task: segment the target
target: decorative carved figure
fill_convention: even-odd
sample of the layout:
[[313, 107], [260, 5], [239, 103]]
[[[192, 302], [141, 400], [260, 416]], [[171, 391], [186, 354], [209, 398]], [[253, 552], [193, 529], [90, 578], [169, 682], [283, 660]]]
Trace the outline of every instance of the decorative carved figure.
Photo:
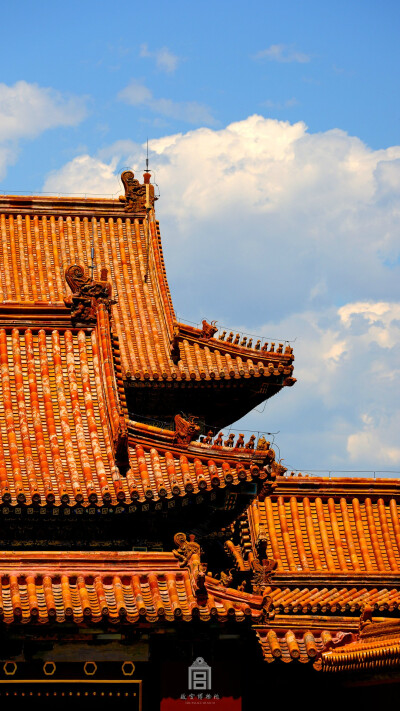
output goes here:
[[257, 450], [269, 450], [269, 447], [270, 443], [266, 441], [265, 437], [263, 436], [261, 436], [258, 441], [257, 446]]
[[218, 446], [222, 446], [223, 442], [223, 436], [224, 436], [222, 432], [220, 432], [217, 436], [214, 442], [214, 445]]
[[174, 555], [179, 561], [180, 568], [188, 565], [193, 555], [196, 554], [200, 557], [200, 553], [201, 551], [200, 546], [194, 539], [194, 534], [189, 535], [189, 540], [188, 542], [186, 534], [182, 532], [178, 532], [174, 537], [174, 544], [178, 547], [172, 551]]
[[262, 564], [255, 560], [252, 562], [253, 576], [251, 582], [253, 589], [254, 594], [262, 594], [265, 587], [270, 585], [273, 572], [277, 565], [277, 562], [273, 559], [263, 559]]
[[244, 434], [239, 434], [238, 438], [235, 445], [235, 448], [243, 448], [244, 446]]
[[[125, 202], [125, 212], [145, 212], [146, 208], [146, 185], [142, 184], [134, 177], [134, 173], [131, 171], [124, 171], [121, 175], [121, 179], [123, 183], [125, 191], [125, 196], [120, 197], [121, 201]], [[149, 201], [151, 206], [154, 204], [154, 198], [152, 191], [148, 190]]]
[[207, 444], [212, 444], [213, 438], [213, 434], [212, 430], [209, 430], [203, 440], [204, 443]]
[[121, 415], [119, 419], [119, 427], [114, 439], [114, 447], [116, 463], [122, 475], [125, 475], [129, 467], [128, 431], [125, 418]]
[[200, 589], [204, 587], [204, 583], [205, 573], [201, 564], [200, 559], [201, 549], [199, 544], [194, 540], [195, 536], [193, 534], [189, 534], [189, 542], [185, 533], [180, 532], [174, 535], [174, 542], [177, 547], [172, 551], [175, 557], [178, 559], [180, 567], [190, 567], [196, 581], [199, 585]]
[[233, 449], [235, 435], [232, 432], [224, 442], [224, 446], [227, 447], [232, 447]]
[[234, 345], [238, 345], [239, 343], [240, 338], [240, 334], [236, 334], [235, 340], [234, 341]]
[[280, 460], [280, 462], [279, 463], [275, 461], [274, 460], [271, 464], [271, 470], [272, 478], [274, 478], [277, 476], [282, 476], [287, 472], [287, 468], [282, 465]]
[[249, 441], [245, 444], [245, 448], [248, 449], [254, 449], [255, 443], [255, 435], [251, 435]]
[[359, 633], [362, 633], [367, 626], [372, 623], [372, 616], [373, 608], [367, 604], [363, 604], [361, 607], [361, 611], [359, 621]]
[[207, 341], [213, 337], [214, 335], [218, 330], [218, 329], [215, 324], [217, 324], [215, 320], [210, 323], [212, 324], [209, 324], [204, 318], [202, 321], [202, 331], [200, 335], [200, 339]]
[[233, 580], [233, 569], [232, 569], [227, 572], [221, 571], [220, 576], [220, 581], [223, 586], [226, 587], [230, 586]]
[[255, 350], [260, 350], [261, 346], [261, 341], [259, 340], [258, 339], [255, 346]]
[[173, 336], [171, 342], [171, 358], [174, 364], [178, 363], [180, 359], [179, 336], [179, 326], [175, 323], [173, 331]]
[[263, 609], [267, 619], [270, 619], [274, 618], [275, 614], [273, 599], [270, 595], [265, 595], [263, 599]]
[[175, 441], [180, 444], [188, 444], [197, 437], [200, 431], [200, 427], [197, 423], [197, 418], [189, 415], [189, 420], [184, 419], [181, 415], [176, 415], [174, 419], [175, 423]]
[[72, 292], [69, 296], [65, 297], [64, 302], [67, 307], [71, 309], [71, 318], [75, 326], [92, 324], [96, 322], [97, 305], [102, 302], [110, 313], [111, 307], [116, 302], [112, 298], [112, 285], [107, 279], [108, 272], [106, 268], [101, 268], [101, 276], [99, 281], [92, 280], [94, 279], [86, 275], [84, 267], [77, 265], [72, 265], [65, 271], [65, 278]]

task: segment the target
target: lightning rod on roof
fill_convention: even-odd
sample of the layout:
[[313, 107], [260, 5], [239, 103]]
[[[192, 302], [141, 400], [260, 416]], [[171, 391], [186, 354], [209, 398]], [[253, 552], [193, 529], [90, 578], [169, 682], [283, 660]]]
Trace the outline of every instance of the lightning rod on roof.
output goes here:
[[91, 266], [90, 264], [89, 268], [91, 271], [91, 277], [93, 281], [94, 273], [94, 258], [95, 254], [94, 245], [94, 220], [92, 217], [92, 235], [91, 254]]
[[148, 170], [149, 166], [148, 143], [148, 137], [147, 137], [146, 160], [146, 172], [144, 176], [145, 183], [146, 189], [146, 199], [145, 206], [146, 210], [147, 230], [147, 253], [146, 266], [144, 278], [144, 282], [147, 283], [149, 270], [149, 259], [150, 237], [150, 231], [149, 214], [151, 205], [150, 204], [150, 175]]

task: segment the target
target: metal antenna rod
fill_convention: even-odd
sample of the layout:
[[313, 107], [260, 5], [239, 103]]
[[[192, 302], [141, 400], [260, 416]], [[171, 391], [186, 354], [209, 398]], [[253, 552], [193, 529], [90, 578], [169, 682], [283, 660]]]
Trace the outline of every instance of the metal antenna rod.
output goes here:
[[91, 256], [91, 266], [90, 264], [89, 268], [91, 271], [91, 277], [93, 281], [94, 273], [94, 257], [95, 253], [94, 246], [94, 223], [92, 219], [92, 237]]
[[[147, 283], [149, 270], [149, 260], [150, 238], [149, 211], [150, 207], [149, 198], [149, 186], [150, 185], [146, 184], [146, 206], [147, 238], [147, 247], [146, 252], [147, 250], [146, 261], [146, 266], [144, 278], [144, 282]], [[149, 160], [148, 151], [148, 136], [147, 139], [146, 164], [146, 172], [148, 173]]]

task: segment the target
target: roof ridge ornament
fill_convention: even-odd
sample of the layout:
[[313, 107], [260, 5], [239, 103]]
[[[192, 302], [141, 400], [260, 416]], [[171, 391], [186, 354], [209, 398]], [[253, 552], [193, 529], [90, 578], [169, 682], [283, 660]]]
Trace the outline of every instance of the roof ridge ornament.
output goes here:
[[208, 323], [205, 318], [202, 321], [202, 329], [199, 339], [207, 341], [214, 337], [214, 334], [218, 332], [218, 328], [216, 325], [216, 320], [211, 321], [211, 323]]
[[198, 603], [205, 604], [208, 596], [205, 584], [205, 576], [206, 565], [202, 564], [201, 559], [201, 549], [200, 544], [196, 542], [194, 534], [189, 534], [189, 541], [186, 534], [182, 532], [179, 532], [174, 535], [174, 543], [177, 547], [171, 551], [177, 559], [181, 568], [188, 568], [190, 573], [194, 590]]
[[174, 441], [181, 445], [187, 445], [198, 436], [201, 430], [200, 426], [198, 424], [198, 418], [189, 414], [188, 420], [178, 414], [174, 416], [175, 432]]
[[65, 272], [65, 279], [73, 294], [64, 297], [64, 303], [71, 311], [71, 319], [74, 326], [85, 326], [95, 324], [97, 319], [97, 308], [100, 303], [104, 304], [108, 312], [111, 313], [111, 306], [117, 302], [112, 297], [112, 284], [107, 280], [108, 271], [105, 267], [101, 267], [100, 280], [94, 280], [91, 276], [87, 276], [84, 266], [75, 264], [68, 267]]
[[133, 172], [129, 170], [124, 170], [121, 175], [121, 180], [124, 186], [125, 192], [125, 196], [120, 196], [120, 201], [125, 203], [125, 212], [135, 213], [136, 212], [146, 212], [153, 207], [155, 199], [154, 194], [154, 186], [150, 184], [150, 173], [146, 172], [144, 175], [144, 183], [142, 184], [136, 179]]

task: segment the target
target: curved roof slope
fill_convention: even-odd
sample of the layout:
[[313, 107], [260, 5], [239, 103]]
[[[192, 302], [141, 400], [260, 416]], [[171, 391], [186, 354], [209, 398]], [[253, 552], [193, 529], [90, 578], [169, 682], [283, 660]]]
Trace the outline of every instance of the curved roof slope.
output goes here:
[[278, 477], [276, 489], [263, 501], [254, 501], [249, 510], [249, 525], [254, 545], [262, 538], [267, 538], [269, 555], [277, 561], [276, 575], [273, 580], [288, 577], [294, 584], [318, 577], [328, 580], [333, 577], [379, 579], [381, 588], [386, 578], [399, 575], [400, 565], [400, 480], [296, 478]]
[[[52, 318], [50, 311], [41, 309], [44, 323], [30, 326], [30, 317], [20, 317], [17, 329], [9, 318], [0, 321], [0, 499], [7, 504], [16, 505], [75, 503], [92, 504], [98, 501], [110, 504], [167, 500], [214, 491], [219, 488], [236, 491], [244, 483], [264, 479], [266, 475], [256, 464], [253, 451], [237, 450], [236, 454], [227, 448], [209, 449], [199, 444], [181, 446], [174, 443], [174, 432], [166, 431], [168, 441], [160, 446], [160, 435], [165, 431], [138, 424], [136, 436], [128, 436], [122, 381], [119, 367], [114, 368], [108, 315], [104, 304], [98, 304], [97, 325], [89, 328], [71, 328], [69, 311], [58, 309]], [[121, 476], [119, 469], [122, 457], [126, 476]]]
[[[95, 271], [106, 266], [118, 302], [114, 309], [115, 328], [120, 341], [121, 357], [123, 369], [141, 377], [159, 377], [165, 369], [170, 376], [174, 367], [169, 355], [174, 316], [165, 274], [158, 229], [152, 215], [149, 233], [146, 220], [126, 215], [120, 203], [113, 201], [99, 201], [8, 198], [0, 202], [1, 215], [0, 220], [1, 239], [0, 252], [0, 302], [4, 306], [12, 301], [21, 304], [42, 303], [59, 304], [70, 291], [64, 276], [67, 267], [76, 263], [88, 267], [92, 263], [91, 250], [93, 246]], [[149, 278], [144, 279], [147, 269]]]
[[19, 503], [60, 503], [123, 499], [128, 492], [128, 488], [116, 465], [116, 450], [121, 424], [121, 411], [117, 398], [114, 374], [110, 367], [110, 341], [107, 337], [108, 317], [100, 304], [97, 327], [93, 329], [71, 329], [68, 325], [68, 316], [63, 322], [53, 323], [48, 319], [45, 327], [36, 326], [26, 327], [26, 322], [14, 329], [11, 325], [0, 327], [0, 496], [4, 502]]
[[67, 267], [76, 263], [88, 267], [92, 264], [91, 249], [94, 249], [94, 277], [102, 267], [107, 267], [117, 303], [113, 308], [113, 328], [118, 336], [123, 377], [133, 383], [154, 380], [164, 381], [240, 380], [244, 378], [278, 378], [280, 388], [284, 379], [291, 377], [293, 356], [290, 347], [259, 351], [211, 338], [205, 343], [200, 330], [177, 324], [166, 277], [159, 230], [153, 208], [148, 213], [127, 213], [121, 201], [74, 198], [25, 198], [9, 196], [0, 199], [0, 309], [4, 310], [12, 304], [61, 304], [69, 291], [64, 276]]
[[248, 620], [260, 622], [264, 616], [262, 597], [224, 588], [218, 590], [203, 601], [197, 601], [196, 591], [188, 571], [179, 567], [173, 555], [169, 553], [150, 554], [146, 553], [72, 553], [41, 551], [36, 553], [2, 552], [0, 564], [0, 620], [6, 623], [20, 622], [63, 623], [99, 622], [106, 619], [115, 624], [121, 622], [129, 624], [167, 622], [182, 619], [188, 621], [194, 618], [204, 621], [212, 620], [222, 622], [235, 620], [241, 622]]
[[150, 499], [158, 500], [171, 499], [178, 496], [182, 497], [188, 494], [200, 494], [214, 491], [219, 488], [234, 491], [238, 489], [242, 483], [266, 479], [267, 474], [248, 458], [243, 457], [235, 462], [204, 456], [199, 447], [197, 455], [185, 448], [176, 446], [169, 449], [160, 448], [156, 449], [151, 441], [145, 443], [132, 441], [129, 448], [130, 462], [131, 467], [127, 475], [132, 497], [144, 501]]

